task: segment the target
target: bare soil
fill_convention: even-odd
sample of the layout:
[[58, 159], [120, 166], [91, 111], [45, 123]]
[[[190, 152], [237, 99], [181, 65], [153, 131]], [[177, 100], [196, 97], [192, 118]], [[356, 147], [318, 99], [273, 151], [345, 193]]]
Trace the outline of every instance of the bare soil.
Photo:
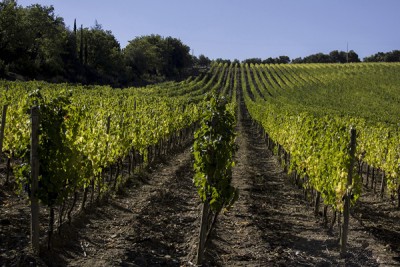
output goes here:
[[[205, 266], [400, 266], [400, 212], [386, 197], [383, 201], [367, 190], [352, 211], [347, 255], [340, 257], [337, 226], [331, 234], [324, 228], [321, 217], [315, 216], [309, 202], [305, 200], [301, 189], [291, 184], [276, 158], [268, 151], [264, 142], [241, 105], [237, 131], [239, 149], [233, 174], [233, 181], [240, 191], [240, 198], [230, 210], [220, 215], [207, 250]], [[60, 234], [56, 234], [52, 251], [43, 251], [40, 257], [32, 257], [29, 251], [29, 211], [27, 202], [13, 193], [11, 189], [2, 187], [0, 191], [0, 266], [190, 266], [194, 265], [200, 213], [200, 202], [192, 182], [192, 156], [189, 148], [154, 166], [147, 172], [134, 176], [121, 192], [86, 213], [75, 218], [72, 224], [63, 228]]]
[[199, 202], [191, 181], [192, 176], [190, 151], [188, 149], [174, 158], [168, 163], [160, 163], [155, 170], [140, 176], [140, 184], [131, 184], [119, 195], [111, 199], [104, 205], [98, 207], [65, 232], [58, 245], [46, 258], [53, 260], [56, 258], [57, 266], [111, 266], [179, 266], [183, 262], [189, 261], [188, 256], [192, 248], [191, 244], [195, 237], [196, 223], [199, 211], [198, 206]]

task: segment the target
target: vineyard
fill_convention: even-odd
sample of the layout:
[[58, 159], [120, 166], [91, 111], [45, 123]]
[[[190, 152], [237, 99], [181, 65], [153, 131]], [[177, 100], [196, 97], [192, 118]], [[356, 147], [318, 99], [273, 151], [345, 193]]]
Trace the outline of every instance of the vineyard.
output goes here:
[[400, 64], [394, 63], [252, 65], [254, 64], [213, 64], [207, 72], [180, 82], [169, 82], [138, 88], [115, 89], [105, 86], [86, 86], [37, 82], [14, 82], [0, 81], [0, 223], [0, 266], [22, 266], [32, 264], [39, 266], [186, 266], [203, 264], [207, 266], [367, 266], [392, 266], [400, 264], [400, 77]]

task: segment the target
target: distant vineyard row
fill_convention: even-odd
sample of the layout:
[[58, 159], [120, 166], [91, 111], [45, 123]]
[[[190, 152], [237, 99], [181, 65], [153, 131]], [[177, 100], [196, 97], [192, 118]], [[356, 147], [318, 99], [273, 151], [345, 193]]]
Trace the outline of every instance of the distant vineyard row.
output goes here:
[[369, 167], [378, 169], [384, 173], [384, 183], [392, 195], [398, 195], [400, 191], [400, 133], [399, 129], [400, 99], [400, 64], [340, 64], [280, 65], [241, 65], [242, 88], [247, 107], [252, 117], [263, 127], [270, 138], [284, 149], [288, 154], [287, 168], [306, 179], [308, 185], [321, 193], [325, 203], [341, 210], [343, 205], [343, 196], [350, 190], [354, 201], [360, 196], [361, 188], [359, 177], [355, 177], [352, 184], [347, 184], [350, 160], [349, 155], [350, 129], [354, 128], [357, 133], [357, 141], [356, 158], [360, 165], [366, 163]]

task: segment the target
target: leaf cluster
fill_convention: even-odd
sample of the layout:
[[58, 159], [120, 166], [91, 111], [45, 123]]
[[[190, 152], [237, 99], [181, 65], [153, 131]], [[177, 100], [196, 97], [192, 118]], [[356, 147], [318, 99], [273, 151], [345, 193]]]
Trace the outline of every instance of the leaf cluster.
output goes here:
[[195, 133], [195, 139], [193, 147], [194, 163], [194, 168], [195, 172], [194, 179], [194, 183], [198, 189], [199, 197], [204, 201], [208, 201], [212, 210], [218, 212], [224, 207], [229, 208], [238, 197], [238, 191], [231, 185], [232, 175], [232, 168], [234, 165], [233, 156], [237, 148], [235, 141], [235, 117], [233, 111], [228, 109], [224, 99], [218, 97], [213, 93], [208, 95], [200, 126]]

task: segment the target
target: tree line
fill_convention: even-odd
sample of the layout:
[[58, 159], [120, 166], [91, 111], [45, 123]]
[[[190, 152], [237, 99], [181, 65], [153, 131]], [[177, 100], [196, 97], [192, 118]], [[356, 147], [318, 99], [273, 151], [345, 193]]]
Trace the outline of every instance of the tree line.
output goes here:
[[[327, 54], [322, 53], [318, 53], [307, 56], [303, 58], [299, 57], [291, 60], [288, 56], [281, 56], [274, 58], [270, 57], [265, 59], [257, 58], [249, 58], [240, 62], [242, 63], [253, 64], [295, 64], [318, 63], [356, 63], [361, 61], [357, 53], [353, 49], [347, 52], [343, 51], [334, 50]], [[400, 62], [400, 50], [392, 50], [394, 51], [383, 53], [385, 52], [379, 52], [363, 59], [364, 62]], [[215, 60], [216, 62], [229, 64], [234, 63], [239, 63], [240, 61], [236, 59], [232, 61], [219, 58]]]
[[157, 35], [140, 36], [130, 40], [128, 44], [123, 50], [111, 31], [105, 29], [96, 21], [94, 27], [85, 27], [74, 22], [73, 29], [69, 29], [65, 24], [63, 18], [55, 15], [53, 6], [44, 6], [36, 4], [24, 8], [18, 4], [16, 0], [2, 0], [0, 4], [0, 78], [31, 80], [29, 79], [45, 80], [55, 82], [73, 82], [87, 84], [110, 84], [116, 86], [132, 85], [169, 79], [183, 78], [193, 67], [202, 64], [210, 65], [210, 60], [204, 56], [197, 58], [190, 55], [190, 47], [182, 43], [179, 39]]
[[364, 58], [364, 62], [400, 62], [400, 50], [392, 50], [394, 51], [383, 53], [385, 52], [379, 52], [375, 54], [368, 57]]

